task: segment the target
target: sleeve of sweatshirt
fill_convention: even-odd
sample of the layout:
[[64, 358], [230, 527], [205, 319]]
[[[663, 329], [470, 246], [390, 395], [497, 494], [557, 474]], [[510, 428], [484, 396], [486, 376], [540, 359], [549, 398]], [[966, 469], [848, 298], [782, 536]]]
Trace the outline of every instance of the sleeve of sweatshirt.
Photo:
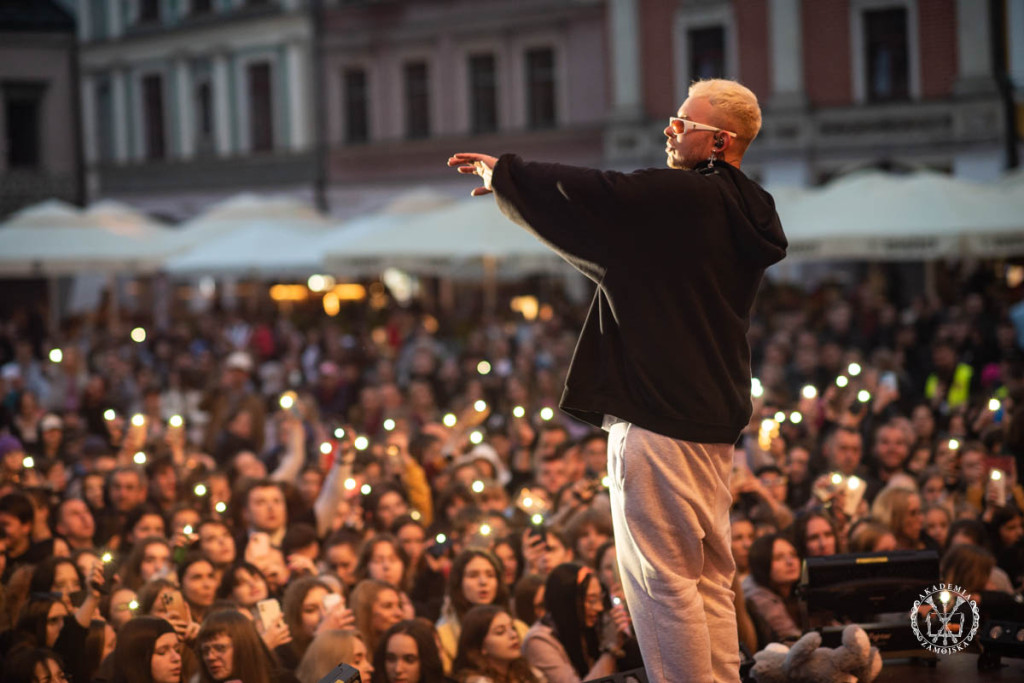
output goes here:
[[614, 217], [608, 213], [617, 210], [612, 190], [617, 174], [556, 164], [526, 162], [511, 153], [502, 156], [494, 167], [492, 185], [498, 207], [506, 217], [529, 231], [585, 275], [599, 281], [607, 267], [607, 256], [612, 246]]
[[710, 205], [720, 203], [718, 193], [708, 192], [707, 182], [700, 174], [669, 169], [650, 169], [627, 173], [595, 170], [551, 163], [527, 162], [512, 153], [499, 158], [493, 170], [491, 182], [497, 205], [506, 217], [528, 230], [587, 277], [599, 282], [615, 257], [616, 247], [625, 239], [638, 239], [664, 230], [666, 220], [686, 224], [688, 213], [699, 214]]

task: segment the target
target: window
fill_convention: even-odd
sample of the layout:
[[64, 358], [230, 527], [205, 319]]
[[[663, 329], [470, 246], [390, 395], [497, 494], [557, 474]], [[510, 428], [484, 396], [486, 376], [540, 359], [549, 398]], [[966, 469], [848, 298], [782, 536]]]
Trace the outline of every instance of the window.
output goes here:
[[109, 77], [97, 81], [95, 93], [96, 100], [97, 152], [99, 161], [106, 162], [114, 160], [115, 156], [113, 92], [112, 85]]
[[689, 61], [690, 69], [690, 81], [713, 78], [725, 78], [725, 29], [721, 26], [712, 26], [693, 29], [688, 30]]
[[151, 75], [143, 78], [142, 82], [143, 106], [145, 129], [145, 145], [146, 158], [152, 160], [159, 160], [165, 158], [166, 151], [165, 144], [164, 104], [163, 100], [162, 79], [161, 75]]
[[196, 83], [195, 92], [196, 149], [200, 152], [210, 152], [214, 147], [214, 118], [212, 84], [207, 80]]
[[41, 126], [42, 104], [46, 86], [41, 83], [11, 83], [3, 86], [7, 159], [7, 167], [11, 169], [23, 169], [30, 170], [40, 168], [42, 161], [42, 133]]
[[428, 68], [426, 62], [412, 62], [405, 64], [404, 71], [406, 110], [406, 134], [409, 139], [424, 138], [430, 136], [429, 87]]
[[212, 10], [212, 0], [191, 0], [191, 14], [194, 15], [209, 14]]
[[273, 124], [271, 86], [271, 71], [270, 64], [266, 62], [249, 65], [248, 74], [250, 109], [250, 150], [256, 152], [273, 150]]
[[549, 48], [531, 49], [526, 52], [526, 83], [527, 105], [527, 124], [529, 128], [537, 129], [554, 127], [556, 123], [555, 82], [554, 51]]
[[346, 142], [354, 144], [367, 142], [369, 138], [368, 121], [368, 115], [369, 103], [366, 72], [362, 69], [346, 69], [343, 74], [343, 105], [345, 113], [345, 129], [344, 138]]
[[471, 131], [476, 134], [491, 133], [498, 130], [497, 109], [496, 68], [494, 55], [473, 55], [469, 59], [470, 118]]
[[139, 8], [138, 23], [157, 22], [160, 20], [160, 0], [139, 0]]
[[907, 13], [906, 9], [901, 7], [864, 12], [863, 19], [865, 47], [866, 77], [866, 94], [868, 102], [880, 102], [909, 99], [909, 78]]

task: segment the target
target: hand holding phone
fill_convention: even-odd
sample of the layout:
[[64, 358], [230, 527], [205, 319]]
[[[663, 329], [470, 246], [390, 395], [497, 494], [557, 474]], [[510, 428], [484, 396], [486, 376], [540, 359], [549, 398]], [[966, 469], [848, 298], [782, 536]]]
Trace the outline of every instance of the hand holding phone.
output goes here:
[[325, 613], [329, 613], [343, 603], [343, 599], [342, 596], [336, 593], [329, 593], [324, 596], [322, 603]]
[[260, 562], [270, 554], [271, 550], [271, 540], [269, 535], [263, 532], [255, 532], [250, 535], [245, 552], [245, 557], [247, 561], [255, 565], [260, 566]]
[[257, 611], [261, 622], [265, 631], [269, 631], [277, 625], [282, 619], [283, 615], [280, 604], [276, 598], [269, 598], [257, 602]]
[[988, 499], [996, 506], [1001, 507], [1005, 507], [1007, 503], [1007, 488], [1006, 475], [1004, 471], [1000, 469], [992, 469], [989, 475], [988, 492]]
[[186, 624], [190, 621], [190, 613], [186, 604], [180, 591], [176, 590], [167, 590], [162, 594], [161, 599], [164, 605], [164, 609], [168, 616], [176, 617]]

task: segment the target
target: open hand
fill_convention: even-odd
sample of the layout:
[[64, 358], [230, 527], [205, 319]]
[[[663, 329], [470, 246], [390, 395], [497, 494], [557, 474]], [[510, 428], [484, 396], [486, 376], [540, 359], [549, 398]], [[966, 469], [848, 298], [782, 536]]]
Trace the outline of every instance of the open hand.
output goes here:
[[483, 186], [475, 188], [471, 193], [472, 196], [479, 196], [491, 193], [491, 177], [494, 166], [497, 161], [495, 157], [481, 154], [469, 153], [457, 153], [448, 159], [447, 163], [448, 167], [457, 167], [458, 173], [469, 174], [477, 174], [483, 181]]

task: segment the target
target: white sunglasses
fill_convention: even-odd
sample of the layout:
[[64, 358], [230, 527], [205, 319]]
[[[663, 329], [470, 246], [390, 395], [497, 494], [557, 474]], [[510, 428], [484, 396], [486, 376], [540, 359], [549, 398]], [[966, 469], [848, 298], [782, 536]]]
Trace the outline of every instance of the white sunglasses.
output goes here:
[[699, 130], [724, 133], [734, 138], [739, 137], [736, 133], [726, 130], [708, 125], [695, 122], [691, 120], [677, 117], [670, 117], [670, 126], [675, 134], [680, 135], [696, 130]]

